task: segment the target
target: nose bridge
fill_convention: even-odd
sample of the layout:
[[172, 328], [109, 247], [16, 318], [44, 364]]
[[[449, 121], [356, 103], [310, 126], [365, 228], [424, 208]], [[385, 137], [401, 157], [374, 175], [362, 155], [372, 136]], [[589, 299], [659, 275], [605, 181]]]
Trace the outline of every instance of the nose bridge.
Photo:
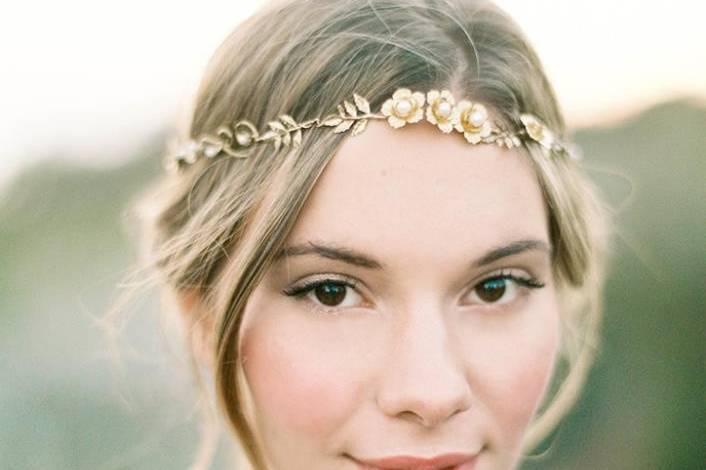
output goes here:
[[454, 343], [455, 339], [448, 321], [441, 307], [430, 302], [419, 303], [415, 306], [409, 306], [397, 322], [388, 361], [383, 369], [377, 398], [379, 408], [387, 415], [416, 421], [426, 426], [431, 426], [439, 424], [455, 414], [468, 408], [470, 403], [471, 393], [464, 369], [463, 359], [457, 355], [459, 350]]

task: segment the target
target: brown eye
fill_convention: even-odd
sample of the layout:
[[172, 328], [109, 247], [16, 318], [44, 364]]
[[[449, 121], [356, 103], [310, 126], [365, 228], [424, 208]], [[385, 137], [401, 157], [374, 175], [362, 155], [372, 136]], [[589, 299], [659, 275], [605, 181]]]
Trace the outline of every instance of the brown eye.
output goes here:
[[319, 302], [326, 306], [337, 306], [345, 299], [346, 295], [347, 286], [340, 283], [328, 282], [324, 282], [315, 287], [313, 291], [316, 298]]
[[496, 278], [494, 279], [490, 279], [483, 282], [474, 289], [474, 291], [482, 302], [489, 303], [494, 303], [501, 299], [507, 291], [507, 280], [503, 278]]
[[317, 308], [329, 311], [344, 308], [355, 308], [364, 305], [363, 298], [357, 289], [354, 281], [332, 279], [322, 279], [304, 283], [304, 285], [286, 289], [282, 292], [286, 295], [306, 300]]
[[476, 284], [470, 294], [470, 298], [473, 304], [488, 305], [499, 305], [512, 303], [520, 296], [528, 294], [530, 290], [539, 289], [543, 288], [545, 285], [535, 278], [530, 276], [525, 277], [508, 273], [503, 273], [485, 279]]

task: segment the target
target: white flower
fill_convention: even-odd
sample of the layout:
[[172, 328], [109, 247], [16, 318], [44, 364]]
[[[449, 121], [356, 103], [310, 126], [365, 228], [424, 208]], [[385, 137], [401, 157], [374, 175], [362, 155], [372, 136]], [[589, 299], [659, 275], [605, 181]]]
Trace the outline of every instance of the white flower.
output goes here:
[[420, 92], [413, 92], [406, 88], [399, 88], [394, 93], [392, 98], [384, 102], [381, 111], [387, 118], [388, 123], [395, 128], [400, 128], [409, 123], [415, 123], [420, 121], [424, 115], [425, 95]]
[[456, 106], [453, 118], [454, 126], [458, 132], [462, 132], [469, 143], [475, 144], [479, 143], [483, 139], [491, 135], [492, 131], [492, 125], [488, 118], [488, 112], [484, 105], [480, 103], [473, 103], [467, 100], [463, 100]]
[[426, 111], [426, 117], [428, 122], [435, 125], [445, 133], [451, 132], [454, 126], [452, 121], [453, 117], [455, 100], [448, 90], [443, 90], [440, 92], [437, 90], [432, 90], [427, 93], [427, 101], [428, 105]]
[[555, 139], [553, 134], [546, 126], [546, 125], [535, 116], [530, 114], [521, 114], [520, 119], [524, 126], [526, 131], [530, 138], [539, 143], [546, 148], [551, 149]]

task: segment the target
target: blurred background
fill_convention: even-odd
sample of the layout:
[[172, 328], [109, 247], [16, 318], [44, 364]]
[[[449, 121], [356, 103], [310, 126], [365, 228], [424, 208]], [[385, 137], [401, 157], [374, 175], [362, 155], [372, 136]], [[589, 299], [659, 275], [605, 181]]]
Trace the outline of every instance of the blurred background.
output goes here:
[[[122, 215], [129, 200], [159, 172], [164, 141], [188, 107], [206, 60], [231, 29], [265, 1], [136, 2], [28, 1], [4, 7], [0, 22], [0, 323], [0, 469], [186, 469], [195, 455], [199, 424], [188, 366], [168, 322], [161, 320], [158, 294], [151, 291], [126, 307], [131, 316], [122, 333], [119, 364], [97, 322], [115, 300], [117, 284], [135, 260], [136, 251]], [[706, 469], [706, 332], [705, 327], [706, 229], [706, 9], [701, 2], [497, 0], [525, 29], [541, 56], [585, 155], [584, 166], [617, 212], [616, 255], [608, 282], [603, 345], [579, 404], [522, 469]], [[226, 468], [226, 444], [221, 444], [214, 468]]]

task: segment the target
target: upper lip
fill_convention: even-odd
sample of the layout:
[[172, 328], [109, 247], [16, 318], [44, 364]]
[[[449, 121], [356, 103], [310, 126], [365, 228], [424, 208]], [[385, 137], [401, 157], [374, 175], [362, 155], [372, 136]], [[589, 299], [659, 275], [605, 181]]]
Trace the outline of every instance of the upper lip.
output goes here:
[[463, 453], [449, 453], [430, 458], [417, 457], [400, 455], [401, 456], [393, 456], [376, 459], [357, 459], [360, 463], [387, 470], [439, 470], [465, 463], [473, 459], [476, 455]]

